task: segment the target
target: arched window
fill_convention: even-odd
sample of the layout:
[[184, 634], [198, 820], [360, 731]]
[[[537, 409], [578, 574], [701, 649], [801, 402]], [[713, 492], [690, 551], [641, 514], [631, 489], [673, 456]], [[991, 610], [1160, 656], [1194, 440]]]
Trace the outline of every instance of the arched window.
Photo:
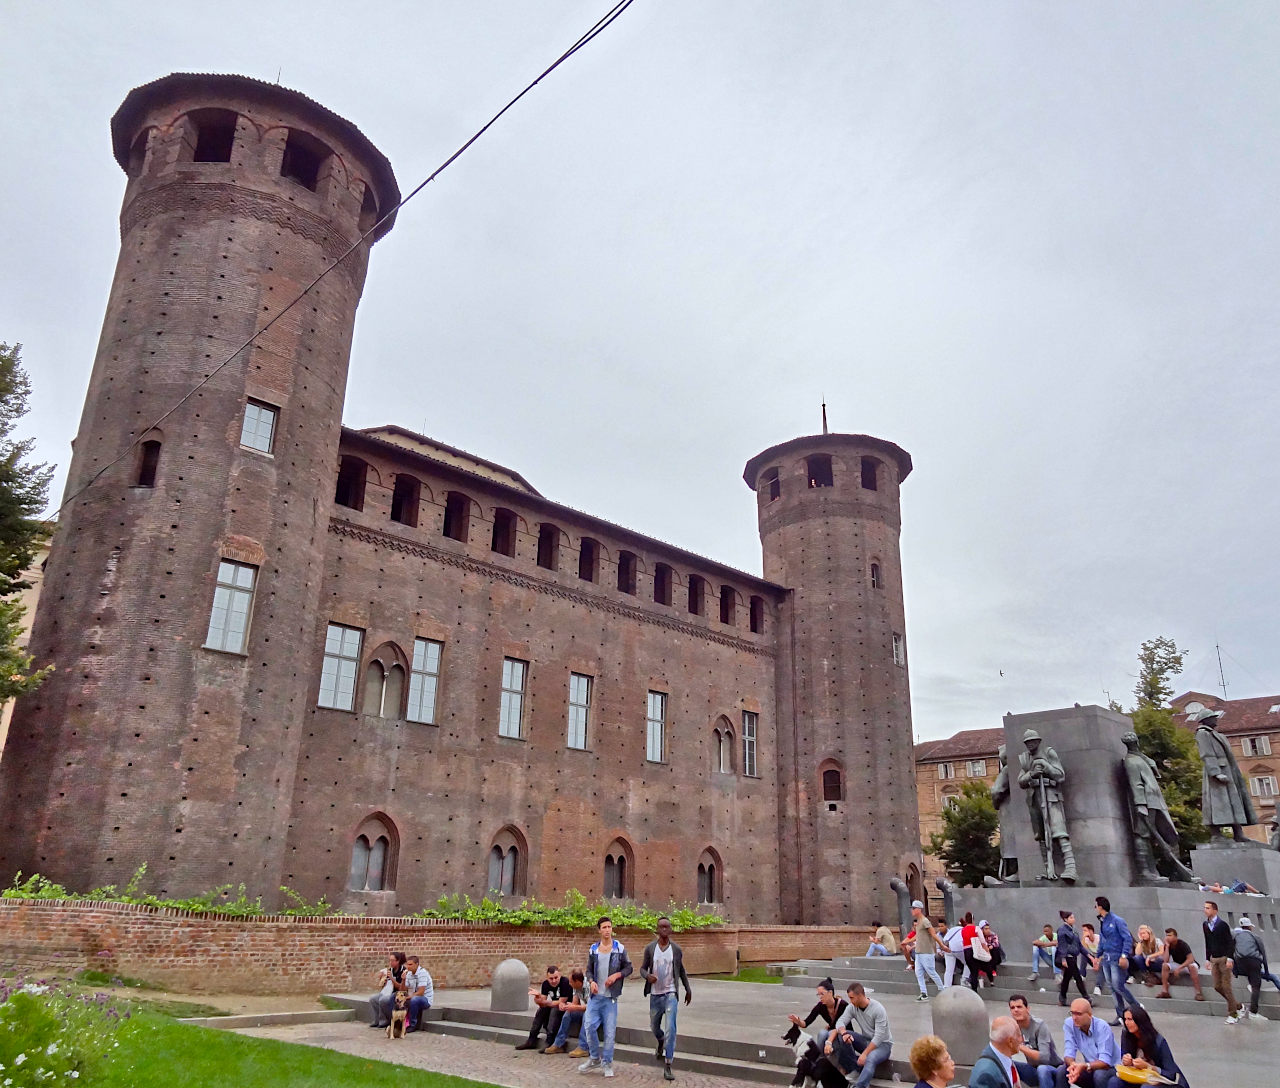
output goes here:
[[579, 578], [593, 583], [597, 581], [600, 549], [599, 541], [584, 536], [581, 540], [578, 574]]
[[402, 654], [393, 643], [385, 643], [372, 654], [366, 667], [362, 711], [366, 715], [388, 718], [404, 718], [404, 698], [406, 670]]
[[629, 898], [633, 896], [633, 869], [631, 848], [621, 839], [615, 839], [607, 849], [604, 864], [604, 894], [606, 898]]
[[840, 771], [834, 768], [829, 768], [823, 772], [822, 778], [823, 788], [823, 800], [829, 802], [842, 800], [842, 777]]
[[349, 889], [357, 891], [380, 891], [394, 889], [396, 864], [398, 851], [398, 837], [391, 822], [380, 813], [367, 818], [357, 829], [352, 848], [351, 861], [347, 885]]
[[688, 613], [701, 616], [705, 615], [706, 580], [699, 576], [691, 574], [688, 580]]
[[231, 161], [238, 118], [238, 114], [234, 111], [217, 108], [206, 108], [192, 111], [186, 116], [191, 129], [188, 138], [191, 142], [189, 161], [214, 163], [219, 162], [226, 163]]
[[830, 487], [834, 486], [832, 459], [830, 455], [812, 455], [806, 459], [806, 469], [809, 489], [817, 488]]
[[309, 133], [300, 130], [290, 129], [281, 162], [280, 175], [312, 191], [316, 190], [323, 167], [332, 154], [329, 148]]
[[339, 470], [334, 500], [335, 504], [359, 511], [363, 510], [368, 466], [363, 459], [353, 455], [343, 455], [340, 460]]
[[661, 562], [655, 565], [654, 580], [654, 602], [668, 606], [672, 604], [673, 569], [668, 565]]
[[722, 873], [722, 864], [717, 852], [710, 848], [703, 851], [699, 859], [697, 868], [698, 904], [710, 904], [723, 902]]
[[421, 482], [410, 474], [400, 473], [395, 476], [390, 515], [391, 520], [411, 527], [417, 527], [421, 492]]
[[637, 556], [632, 552], [624, 550], [619, 553], [617, 572], [617, 587], [619, 591], [632, 595], [637, 593]]
[[772, 503], [781, 497], [780, 476], [778, 467], [766, 469], [761, 478], [760, 489], [765, 495], [768, 502]]
[[144, 170], [151, 134], [156, 130], [152, 127], [147, 127], [138, 133], [131, 146], [128, 159], [127, 176], [131, 178], [137, 178]]
[[882, 577], [880, 564], [877, 562], [870, 563], [870, 580], [872, 589], [878, 589], [882, 588]]
[[142, 443], [140, 448], [137, 473], [135, 479], [135, 487], [154, 488], [157, 476], [161, 447], [160, 441], [152, 439]]
[[561, 532], [557, 526], [545, 522], [540, 524], [538, 545], [537, 566], [554, 571], [558, 569], [558, 556]]
[[495, 838], [488, 854], [488, 893], [501, 895], [526, 895], [527, 850], [523, 836], [513, 827], [508, 826], [502, 829]]
[[511, 557], [515, 555], [517, 528], [517, 516], [513, 511], [503, 508], [495, 508], [494, 515], [491, 545], [491, 551]]
[[753, 595], [750, 599], [750, 631], [757, 634], [764, 633], [764, 617], [765, 611], [764, 602], [761, 597]]
[[720, 591], [720, 623], [731, 626], [735, 624], [737, 594], [733, 587], [728, 585], [722, 585]]
[[451, 491], [447, 493], [443, 527], [443, 536], [466, 543], [469, 537], [469, 523], [471, 507], [471, 501], [468, 496], [459, 491]]
[[876, 458], [863, 456], [860, 463], [861, 487], [868, 490], [878, 490], [878, 471], [880, 463]]
[[716, 773], [727, 774], [732, 774], [734, 770], [733, 763], [735, 745], [733, 731], [728, 719], [722, 717], [717, 720], [713, 730], [713, 769]]

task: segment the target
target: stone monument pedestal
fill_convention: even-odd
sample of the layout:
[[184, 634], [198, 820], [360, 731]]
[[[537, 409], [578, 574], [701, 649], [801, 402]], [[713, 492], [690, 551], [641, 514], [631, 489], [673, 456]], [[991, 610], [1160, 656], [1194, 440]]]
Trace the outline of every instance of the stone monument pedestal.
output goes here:
[[[1216, 882], [1225, 886], [1236, 880], [1243, 880], [1268, 896], [1280, 896], [1280, 852], [1263, 843], [1253, 842], [1237, 843], [1218, 835], [1211, 843], [1192, 849], [1191, 869], [1206, 883]], [[1225, 911], [1226, 905], [1218, 898], [1220, 908]]]

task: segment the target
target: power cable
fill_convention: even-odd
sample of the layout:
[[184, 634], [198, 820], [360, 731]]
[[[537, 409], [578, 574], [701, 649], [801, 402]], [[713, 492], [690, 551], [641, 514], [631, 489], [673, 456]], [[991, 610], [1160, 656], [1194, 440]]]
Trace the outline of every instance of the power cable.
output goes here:
[[150, 425], [140, 430], [134, 440], [115, 458], [103, 466], [81, 487], [67, 497], [46, 521], [54, 520], [75, 500], [83, 494], [105, 474], [131, 454], [141, 442], [143, 437], [167, 419], [302, 300], [386, 222], [463, 154], [507, 112], [554, 70], [600, 35], [630, 7], [634, 0], [620, 0], [572, 45], [504, 106], [427, 177], [375, 222], [332, 263], [316, 276], [290, 301]]

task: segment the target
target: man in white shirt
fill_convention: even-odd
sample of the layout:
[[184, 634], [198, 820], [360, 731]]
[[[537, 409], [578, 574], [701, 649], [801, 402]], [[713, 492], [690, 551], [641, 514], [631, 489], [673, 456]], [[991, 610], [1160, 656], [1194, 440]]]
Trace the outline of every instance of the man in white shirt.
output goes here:
[[670, 920], [664, 916], [656, 924], [657, 940], [649, 943], [644, 949], [641, 970], [645, 983], [644, 993], [649, 996], [651, 1028], [657, 1041], [655, 1058], [664, 1061], [664, 1080], [675, 1080], [672, 1070], [677, 1026], [678, 996], [678, 983], [682, 983], [685, 989], [685, 1005], [691, 1003], [691, 990], [688, 977], [683, 964], [681, 947], [671, 940], [672, 926]]
[[410, 954], [406, 961], [406, 968], [402, 981], [403, 988], [410, 996], [406, 1032], [417, 1031], [422, 1025], [422, 1014], [431, 1007], [434, 998], [432, 977], [420, 963], [419, 957]]

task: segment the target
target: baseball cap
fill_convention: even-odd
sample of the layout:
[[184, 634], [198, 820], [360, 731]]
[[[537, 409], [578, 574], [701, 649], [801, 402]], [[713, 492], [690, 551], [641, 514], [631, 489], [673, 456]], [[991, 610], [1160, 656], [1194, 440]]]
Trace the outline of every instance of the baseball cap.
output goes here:
[[911, 903], [911, 908], [924, 910], [924, 904], [921, 900], [916, 900]]

